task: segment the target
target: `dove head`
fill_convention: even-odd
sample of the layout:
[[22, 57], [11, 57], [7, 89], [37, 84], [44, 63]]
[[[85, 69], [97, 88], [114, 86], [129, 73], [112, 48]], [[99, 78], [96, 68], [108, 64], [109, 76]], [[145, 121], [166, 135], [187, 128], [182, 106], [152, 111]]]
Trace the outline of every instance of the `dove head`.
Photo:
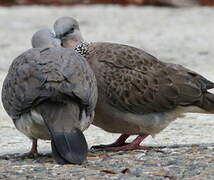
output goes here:
[[58, 19], [57, 19], [55, 23], [54, 24], [54, 29], [57, 39], [58, 37], [61, 41], [61, 45], [66, 48], [74, 48], [82, 42], [83, 42], [83, 39], [80, 30], [79, 26], [78, 21], [73, 18], [69, 17], [62, 17]]
[[34, 34], [31, 41], [33, 49], [34, 48], [46, 48], [61, 47], [61, 41], [59, 39], [55, 38], [55, 36], [51, 31], [50, 29], [42, 29], [40, 30], [35, 33]]

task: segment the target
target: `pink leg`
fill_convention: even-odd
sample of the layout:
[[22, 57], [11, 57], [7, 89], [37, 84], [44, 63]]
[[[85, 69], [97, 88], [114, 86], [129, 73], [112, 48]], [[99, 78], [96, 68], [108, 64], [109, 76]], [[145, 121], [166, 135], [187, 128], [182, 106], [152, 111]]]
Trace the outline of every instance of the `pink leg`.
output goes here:
[[32, 146], [30, 152], [26, 154], [25, 155], [30, 158], [33, 158], [38, 156], [37, 145], [37, 139], [33, 139], [32, 142]]
[[114, 143], [105, 145], [99, 145], [93, 146], [90, 148], [95, 149], [103, 149], [111, 147], [115, 147], [122, 146], [128, 143], [125, 143], [125, 142], [130, 135], [126, 134], [122, 134]]
[[143, 134], [145, 135], [140, 135], [135, 138], [131, 143], [128, 143], [122, 146], [115, 147], [111, 147], [106, 150], [113, 151], [122, 151], [137, 150], [149, 150], [149, 148], [148, 147], [140, 146], [140, 143], [149, 135]]
[[130, 143], [125, 143], [126, 139], [131, 135], [124, 134], [120, 136], [114, 143], [107, 145], [105, 145], [93, 146], [92, 149], [101, 149], [109, 151], [121, 151], [132, 150], [141, 149], [146, 150], [149, 148], [141, 146], [140, 145], [140, 144], [148, 135], [145, 134], [137, 136], [136, 139], [135, 139]]

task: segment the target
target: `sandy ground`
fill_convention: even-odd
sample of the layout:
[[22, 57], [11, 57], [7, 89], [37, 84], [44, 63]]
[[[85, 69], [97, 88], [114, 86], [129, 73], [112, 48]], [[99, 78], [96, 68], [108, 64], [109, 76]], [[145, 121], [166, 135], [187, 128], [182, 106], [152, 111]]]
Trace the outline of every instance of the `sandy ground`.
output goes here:
[[[84, 38], [89, 41], [105, 41], [121, 43], [135, 46], [144, 49], [157, 57], [163, 61], [168, 62], [179, 63], [200, 73], [209, 79], [214, 81], [214, 20], [214, 9], [202, 7], [198, 8], [186, 9], [144, 7], [97, 6], [67, 7], [40, 7], [35, 6], [31, 7], [22, 7], [0, 8], [0, 50], [1, 54], [0, 59], [0, 75], [1, 87], [4, 78], [9, 66], [14, 58], [24, 51], [31, 47], [30, 40], [33, 33], [40, 28], [47, 27], [51, 27], [54, 21], [61, 16], [72, 16], [76, 18], [80, 21], [80, 25]], [[182, 144], [214, 144], [213, 136], [214, 128], [212, 115], [189, 114], [184, 118], [178, 119], [154, 138], [148, 137], [143, 144], [156, 146]], [[16, 130], [11, 120], [4, 111], [1, 103], [0, 112], [0, 155], [27, 152], [30, 147], [30, 141], [24, 136]], [[111, 134], [93, 126], [91, 126], [85, 133], [90, 147], [93, 144], [108, 143], [112, 142], [119, 134]], [[50, 152], [50, 142], [39, 141], [39, 152]]]

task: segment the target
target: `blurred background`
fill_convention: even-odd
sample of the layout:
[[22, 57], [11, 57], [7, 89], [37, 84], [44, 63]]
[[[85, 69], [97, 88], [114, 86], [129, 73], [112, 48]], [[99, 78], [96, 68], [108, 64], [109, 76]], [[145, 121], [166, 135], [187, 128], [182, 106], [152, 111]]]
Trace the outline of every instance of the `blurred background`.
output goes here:
[[139, 5], [148, 5], [167, 6], [177, 6], [181, 7], [186, 6], [205, 5], [214, 5], [214, 1], [212, 0], [2, 0], [0, 1], [2, 5], [12, 5], [17, 4], [21, 5], [26, 4], [30, 5], [31, 4], [44, 4], [49, 5], [47, 4], [61, 5], [65, 5], [84, 4], [115, 4], [128, 5], [132, 4]]
[[[41, 28], [48, 27], [52, 29], [53, 24], [56, 19], [62, 16], [70, 16], [75, 18], [79, 21], [81, 30], [84, 38], [88, 41], [105, 41], [126, 44], [143, 49], [165, 62], [178, 63], [198, 72], [207, 78], [214, 81], [214, 6], [214, 0], [43, 0], [0, 0], [0, 88], [10, 65], [14, 58], [31, 47], [31, 38], [34, 32]], [[192, 144], [208, 143], [213, 142], [213, 138], [210, 134], [214, 133], [213, 117], [208, 115], [197, 115], [193, 114], [174, 122], [167, 128], [153, 139], [150, 137], [146, 139], [145, 144], [153, 145]], [[12, 152], [27, 152], [30, 147], [30, 141], [23, 135], [17, 131], [12, 122], [5, 112], [0, 103], [0, 154]], [[112, 142], [118, 135], [107, 133], [90, 125], [90, 128], [85, 132], [89, 145]], [[40, 151], [50, 151], [50, 147], [49, 142], [43, 141], [39, 141]]]
[[[167, 62], [180, 64], [197, 72], [214, 82], [214, 0], [0, 0], [0, 90], [9, 67], [13, 59], [31, 47], [31, 38], [34, 32], [42, 28], [48, 28], [52, 29], [55, 20], [62, 16], [70, 16], [75, 18], [79, 21], [82, 34], [85, 40], [89, 42], [103, 41], [126, 44], [143, 49], [156, 57], [162, 61]], [[106, 156], [91, 157], [88, 164], [81, 166], [60, 166], [45, 158], [41, 159], [25, 160], [11, 157], [17, 154], [22, 155], [29, 151], [31, 144], [30, 140], [16, 129], [12, 121], [5, 112], [0, 99], [0, 179], [70, 179], [74, 180], [129, 179], [175, 179], [196, 180], [213, 179], [214, 175], [213, 146], [213, 135], [214, 129], [213, 120], [213, 115], [194, 114], [190, 114], [173, 122], [163, 131], [155, 136], [146, 138], [142, 144], [152, 146], [177, 146], [181, 147], [190, 145], [191, 148], [164, 150], [156, 153], [139, 152], [120, 154], [121, 152]], [[120, 134], [110, 134], [92, 125], [84, 133], [89, 145], [112, 143]], [[105, 168], [109, 170], [109, 167], [114, 167], [113, 172], [119, 172], [124, 168], [137, 173], [126, 177], [126, 171], [124, 171], [124, 179], [122, 173], [117, 174], [119, 178], [114, 173], [108, 176], [98, 171]], [[44, 141], [40, 140], [38, 149], [40, 153], [51, 153], [50, 141]], [[202, 148], [198, 149], [193, 147], [198, 147], [205, 143], [203, 150], [208, 154], [201, 153]], [[92, 178], [84, 178], [88, 172], [94, 175]], [[144, 178], [142, 177], [154, 173], [153, 178]], [[151, 159], [146, 165], [145, 157]], [[61, 173], [64, 178], [58, 178]], [[131, 166], [127, 166], [127, 162], [130, 162]], [[210, 174], [210, 178], [205, 177]], [[161, 158], [163, 162], [158, 161]], [[191, 161], [188, 164], [186, 160]], [[112, 171], [105, 171], [108, 173]]]

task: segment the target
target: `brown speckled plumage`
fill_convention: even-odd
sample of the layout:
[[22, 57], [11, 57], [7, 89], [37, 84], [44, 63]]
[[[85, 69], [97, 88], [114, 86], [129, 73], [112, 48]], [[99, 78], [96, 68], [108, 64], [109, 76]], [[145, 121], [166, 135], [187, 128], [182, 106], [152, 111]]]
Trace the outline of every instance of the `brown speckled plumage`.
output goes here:
[[[88, 49], [81, 54], [85, 56], [94, 72], [97, 80], [99, 96], [97, 105], [95, 118], [93, 124], [110, 132], [123, 134], [111, 147], [122, 145], [127, 145], [125, 141], [129, 135], [139, 134], [141, 139], [136, 139], [133, 147], [139, 148], [139, 142], [148, 135], [154, 135], [167, 127], [169, 123], [187, 112], [200, 112], [209, 111], [214, 112], [214, 95], [208, 92], [208, 89], [214, 88], [214, 84], [197, 73], [185, 68], [180, 65], [161, 62], [153, 56], [140, 49], [130, 46], [112, 43], [98, 43], [90, 43], [87, 45]], [[72, 48], [72, 36], [67, 36], [60, 40], [68, 42], [63, 47]], [[58, 26], [60, 26], [62, 19], [58, 19]], [[73, 21], [70, 17], [70, 26]], [[81, 47], [81, 38], [80, 36], [79, 41]]]
[[203, 99], [203, 94], [206, 90], [214, 87], [214, 84], [198, 74], [179, 65], [163, 63], [144, 51], [136, 48], [124, 45], [108, 43], [91, 43], [88, 47], [88, 55], [86, 56], [97, 77], [99, 89], [108, 97], [107, 99], [111, 105], [123, 111], [142, 114], [157, 112], [162, 112], [173, 109], [179, 105], [199, 105]]
[[[146, 133], [153, 134], [157, 133], [167, 126], [169, 122], [163, 122], [163, 126], [161, 128], [159, 123], [158, 128], [150, 124], [147, 129], [134, 127], [135, 126], [141, 126], [137, 123], [133, 122], [125, 117], [119, 118], [120, 114], [131, 114], [139, 116], [142, 115], [142, 123], [144, 118], [143, 116], [157, 113], [161, 117], [161, 113], [165, 114], [173, 112], [173, 114], [177, 107], [182, 106], [186, 107], [186, 111], [189, 111], [186, 106], [197, 106], [206, 110], [214, 110], [213, 101], [214, 103], [213, 95], [206, 90], [213, 88], [214, 84], [198, 74], [179, 65], [166, 63], [160, 61], [151, 55], [140, 49], [120, 44], [104, 43], [90, 43], [88, 47], [88, 51], [86, 57], [96, 76], [98, 84], [99, 97], [95, 119], [93, 123], [106, 130], [111, 132], [132, 134], [141, 133]], [[180, 112], [168, 120], [171, 121], [179, 117], [181, 112]], [[111, 120], [117, 117], [118, 119], [116, 128], [116, 122], [113, 122], [111, 126]], [[119, 114], [112, 112], [118, 110]]]

